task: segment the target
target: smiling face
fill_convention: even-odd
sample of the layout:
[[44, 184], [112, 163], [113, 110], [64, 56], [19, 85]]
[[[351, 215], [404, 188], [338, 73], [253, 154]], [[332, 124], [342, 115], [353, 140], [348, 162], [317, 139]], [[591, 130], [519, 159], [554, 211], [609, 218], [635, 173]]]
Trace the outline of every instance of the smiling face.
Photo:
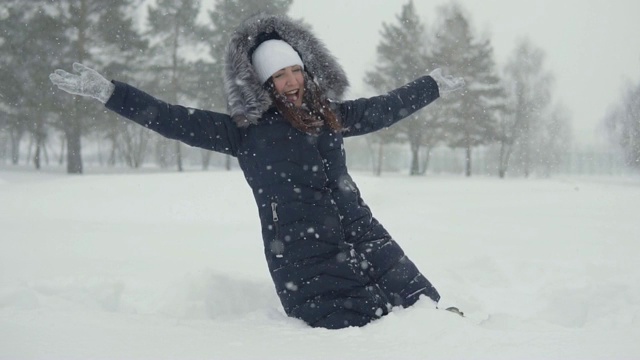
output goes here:
[[304, 92], [304, 81], [303, 70], [300, 65], [294, 65], [283, 68], [272, 75], [272, 79], [277, 93], [285, 96], [287, 100], [294, 104], [296, 107], [300, 107], [302, 104]]

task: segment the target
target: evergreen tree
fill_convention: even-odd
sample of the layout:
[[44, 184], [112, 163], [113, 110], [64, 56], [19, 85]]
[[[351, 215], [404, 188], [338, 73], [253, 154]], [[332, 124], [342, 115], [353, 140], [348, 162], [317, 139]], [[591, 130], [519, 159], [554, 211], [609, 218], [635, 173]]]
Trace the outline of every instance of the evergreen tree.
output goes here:
[[453, 3], [438, 9], [438, 17], [441, 21], [437, 27], [437, 34], [434, 46], [434, 67], [442, 67], [446, 72], [458, 74], [466, 79], [466, 86], [458, 96], [444, 98], [441, 104], [445, 110], [447, 119], [444, 124], [448, 145], [455, 148], [464, 148], [466, 153], [465, 160], [465, 172], [467, 176], [471, 176], [471, 154], [472, 148], [494, 142], [498, 136], [498, 129], [497, 118], [500, 111], [504, 110], [504, 91], [500, 83], [493, 57], [493, 50], [490, 40], [478, 38], [473, 32], [468, 19], [460, 5]]
[[[102, 69], [114, 68], [132, 58], [142, 47], [143, 43], [134, 29], [130, 11], [140, 0], [113, 0], [109, 1], [93, 0], [59, 0], [55, 2], [37, 2], [43, 6], [42, 13], [55, 20], [57, 31], [62, 34], [50, 42], [55, 45], [50, 53], [58, 60], [46, 63], [50, 68], [67, 67], [75, 61]], [[56, 104], [62, 107], [60, 125], [65, 135], [67, 150], [67, 172], [76, 174], [83, 173], [81, 137], [91, 130], [91, 124], [88, 120], [103, 116], [104, 111], [77, 98], [70, 99], [64, 94], [55, 97]]]
[[[196, 92], [196, 86], [191, 82], [186, 80], [194, 77], [193, 64], [196, 59], [190, 59], [186, 56], [197, 48], [203, 39], [204, 26], [197, 23], [196, 19], [200, 10], [200, 2], [195, 0], [174, 1], [168, 0], [159, 0], [153, 6], [149, 6], [147, 20], [148, 28], [147, 35], [151, 42], [150, 55], [150, 69], [154, 75], [148, 86], [154, 88], [154, 94], [163, 98], [170, 103], [182, 103], [189, 102]], [[163, 139], [159, 141], [159, 158], [161, 165], [165, 165], [169, 157], [174, 157], [178, 171], [183, 171], [183, 164], [181, 144], [176, 141]], [[167, 152], [167, 144], [171, 144], [175, 150], [172, 155]]]
[[[404, 5], [394, 24], [382, 23], [381, 38], [377, 48], [377, 60], [375, 69], [366, 73], [365, 82], [378, 92], [385, 92], [401, 86], [426, 74], [432, 61], [427, 50], [429, 42], [425, 31], [425, 27], [417, 15], [413, 0]], [[412, 156], [411, 160], [410, 175], [422, 174], [426, 169], [420, 169], [420, 162], [419, 158], [421, 146], [432, 147], [437, 139], [438, 118], [435, 106], [428, 111], [419, 111], [391, 128], [370, 135], [380, 147], [377, 170], [378, 175], [381, 168], [382, 154], [382, 146], [386, 143], [397, 141], [409, 141]]]
[[24, 57], [30, 56], [27, 45], [29, 38], [27, 32], [28, 19], [34, 15], [33, 6], [29, 6], [20, 1], [10, 0], [0, 10], [0, 60], [0, 115], [2, 130], [6, 131], [11, 163], [16, 165], [20, 157], [20, 143], [26, 132], [27, 121], [20, 121], [21, 118], [17, 109], [23, 108], [27, 89], [24, 80], [28, 78], [26, 69], [20, 65]]
[[[46, 141], [59, 130], [66, 134], [78, 132], [69, 130], [72, 125], [78, 126], [82, 137], [93, 131], [111, 133], [109, 123], [121, 124], [122, 121], [107, 121], [116, 117], [85, 101], [76, 103], [74, 99], [55, 91], [48, 79], [48, 75], [54, 68], [68, 68], [72, 62], [79, 61], [77, 41], [83, 37], [86, 51], [84, 61], [100, 68], [103, 73], [124, 73], [133, 72], [133, 63], [144, 50], [145, 43], [140, 41], [138, 32], [133, 31], [132, 19], [124, 15], [128, 8], [137, 5], [141, 0], [118, 1], [102, 4], [71, 2], [32, 1], [28, 2], [11, 0], [1, 11], [7, 16], [0, 24], [4, 35], [0, 45], [3, 55], [0, 59], [0, 83], [6, 84], [10, 94], [4, 99], [13, 99], [8, 109], [14, 162], [18, 161], [19, 138], [21, 133], [30, 133], [35, 150], [31, 159], [38, 169], [41, 155], [47, 160]], [[82, 172], [82, 159], [79, 151], [67, 149], [66, 153], [72, 159], [67, 162], [70, 174]], [[85, 32], [80, 32], [76, 26], [82, 22], [75, 16], [79, 13], [86, 13]], [[65, 155], [64, 146], [70, 143], [64, 137], [62, 141], [61, 157]], [[70, 144], [80, 145], [80, 139]], [[20, 108], [19, 112], [10, 110]], [[95, 10], [98, 16], [91, 14]], [[74, 114], [79, 114], [74, 121]], [[33, 152], [30, 145], [29, 153]]]
[[[142, 83], [148, 68], [148, 41], [144, 39], [141, 29], [135, 26], [134, 19], [128, 16], [120, 18], [120, 10], [131, 13], [133, 9], [141, 4], [145, 0], [127, 0], [121, 8], [110, 13], [101, 24], [103, 32], [116, 34], [117, 41], [102, 43], [99, 48], [93, 49], [100, 53], [102, 58], [97, 65], [105, 75], [113, 74], [118, 80], [131, 83]], [[111, 112], [102, 111], [94, 116], [98, 119], [92, 129], [97, 133], [98, 147], [102, 139], [106, 139], [109, 143], [110, 149], [107, 164], [111, 166], [115, 165], [117, 156], [122, 158], [126, 164], [132, 167], [140, 166], [146, 152], [146, 147], [150, 134], [134, 124]], [[98, 154], [98, 155], [102, 162], [102, 154]]]

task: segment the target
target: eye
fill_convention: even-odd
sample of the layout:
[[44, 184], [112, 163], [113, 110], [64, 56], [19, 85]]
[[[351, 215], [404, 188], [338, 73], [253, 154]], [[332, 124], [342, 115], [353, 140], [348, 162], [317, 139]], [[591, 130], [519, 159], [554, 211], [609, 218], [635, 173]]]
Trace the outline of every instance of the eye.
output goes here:
[[275, 79], [277, 79], [283, 76], [283, 73], [281, 72], [274, 74], [273, 77]]
[[297, 67], [292, 70], [294, 72], [301, 72], [302, 70], [302, 68], [301, 67]]

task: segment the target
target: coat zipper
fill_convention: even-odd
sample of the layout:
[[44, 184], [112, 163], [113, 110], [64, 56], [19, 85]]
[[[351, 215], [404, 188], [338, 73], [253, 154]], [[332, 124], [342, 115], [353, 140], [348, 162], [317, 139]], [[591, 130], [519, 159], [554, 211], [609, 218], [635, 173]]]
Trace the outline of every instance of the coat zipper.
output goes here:
[[[271, 202], [272, 215], [272, 219], [274, 224], [275, 232], [275, 236], [274, 240], [277, 241], [282, 241], [278, 238], [280, 238], [279, 223], [279, 217], [277, 211], [277, 205], [279, 205], [275, 202]], [[284, 256], [282, 254], [278, 254], [277, 253], [276, 257], [280, 258]]]
[[277, 208], [278, 204], [276, 202], [272, 202], [271, 204], [272, 214], [272, 218], [274, 225], [276, 233], [275, 238], [277, 240], [279, 240], [279, 217], [277, 212]]
[[274, 223], [277, 223], [279, 220], [277, 212], [277, 204], [276, 202], [272, 202], [271, 205], [273, 219]]

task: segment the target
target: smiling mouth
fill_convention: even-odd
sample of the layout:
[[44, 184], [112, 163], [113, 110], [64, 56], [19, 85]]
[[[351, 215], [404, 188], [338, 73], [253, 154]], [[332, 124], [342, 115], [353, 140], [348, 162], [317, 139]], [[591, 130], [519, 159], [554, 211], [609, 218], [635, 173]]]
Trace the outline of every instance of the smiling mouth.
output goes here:
[[297, 88], [296, 90], [292, 90], [290, 91], [284, 92], [284, 94], [288, 101], [293, 102], [297, 101], [299, 96], [299, 91]]

